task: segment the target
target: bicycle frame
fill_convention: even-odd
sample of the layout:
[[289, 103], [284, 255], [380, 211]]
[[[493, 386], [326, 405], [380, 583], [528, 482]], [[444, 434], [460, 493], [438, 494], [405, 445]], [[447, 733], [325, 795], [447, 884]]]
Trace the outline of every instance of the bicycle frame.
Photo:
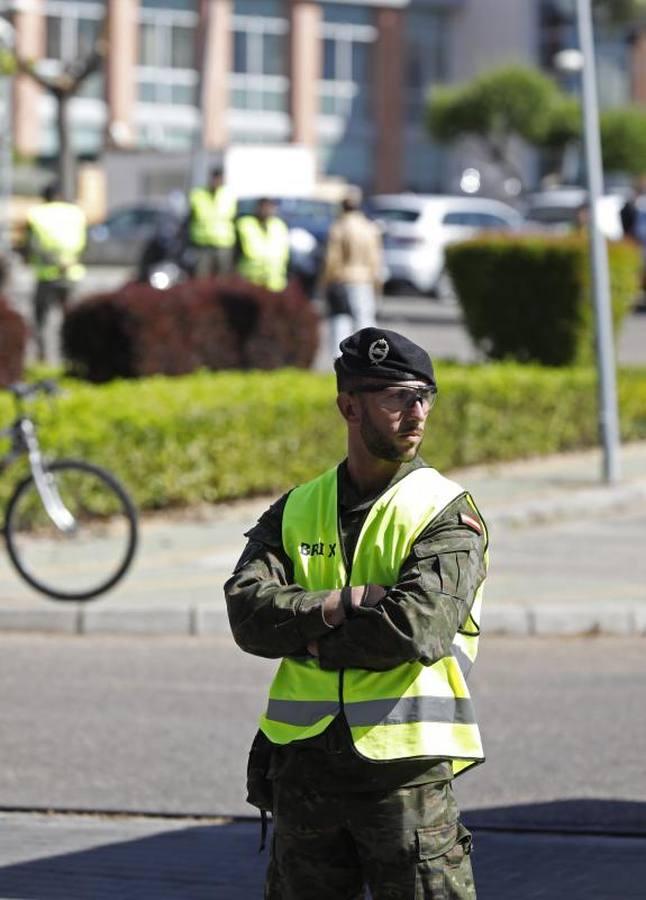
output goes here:
[[66, 533], [73, 532], [76, 528], [76, 521], [63, 502], [58, 491], [55, 479], [46, 469], [37, 436], [34, 421], [24, 416], [19, 416], [10, 427], [0, 430], [0, 437], [11, 437], [11, 447], [8, 453], [0, 459], [0, 470], [1, 472], [20, 456], [27, 455], [36, 487], [48, 516], [59, 530]]

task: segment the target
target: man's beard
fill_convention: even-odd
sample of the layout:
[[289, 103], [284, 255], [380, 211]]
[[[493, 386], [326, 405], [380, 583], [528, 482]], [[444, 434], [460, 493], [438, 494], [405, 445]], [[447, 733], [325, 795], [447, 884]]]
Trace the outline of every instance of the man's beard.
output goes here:
[[[420, 443], [406, 450], [396, 443], [395, 436], [382, 434], [373, 422], [367, 409], [364, 407], [360, 430], [364, 443], [372, 455], [379, 459], [395, 462], [404, 462], [415, 458], [419, 451]], [[407, 427], [403, 427], [402, 432], [419, 430], [417, 423], [409, 423]]]

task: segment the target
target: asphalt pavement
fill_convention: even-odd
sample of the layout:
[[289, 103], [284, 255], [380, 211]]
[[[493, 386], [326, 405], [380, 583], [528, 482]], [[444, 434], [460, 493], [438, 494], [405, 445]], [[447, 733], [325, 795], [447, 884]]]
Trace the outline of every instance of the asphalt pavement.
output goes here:
[[[244, 818], [244, 770], [246, 753], [274, 662], [250, 657], [222, 638], [69, 637], [0, 635], [1, 722], [0, 755], [0, 898], [88, 900], [143, 898], [259, 898], [267, 854], [259, 854], [259, 820]], [[509, 638], [485, 636], [476, 668], [473, 688], [487, 753], [487, 763], [456, 781], [455, 791], [475, 839], [473, 859], [481, 900], [523, 900], [527, 898], [615, 900], [643, 896], [646, 855], [646, 782], [642, 765], [646, 723], [641, 713], [646, 665], [642, 637]]]

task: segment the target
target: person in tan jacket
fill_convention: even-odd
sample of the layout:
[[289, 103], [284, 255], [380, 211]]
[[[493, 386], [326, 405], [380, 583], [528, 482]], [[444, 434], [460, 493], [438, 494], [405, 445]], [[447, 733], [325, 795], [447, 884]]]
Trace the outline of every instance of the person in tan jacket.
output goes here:
[[360, 208], [360, 198], [357, 193], [347, 194], [342, 203], [341, 213], [329, 232], [322, 278], [325, 293], [329, 322], [329, 334], [333, 355], [337, 355], [340, 342], [357, 330], [376, 325], [376, 292], [381, 289], [382, 266], [382, 247], [381, 234], [377, 226], [364, 215]]

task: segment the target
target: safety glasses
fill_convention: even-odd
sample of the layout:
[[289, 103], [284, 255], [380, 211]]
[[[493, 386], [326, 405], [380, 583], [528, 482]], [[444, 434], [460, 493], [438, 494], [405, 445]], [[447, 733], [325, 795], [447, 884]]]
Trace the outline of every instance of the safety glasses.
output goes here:
[[412, 409], [416, 403], [420, 404], [424, 412], [428, 412], [434, 405], [437, 395], [437, 390], [433, 387], [410, 387], [396, 386], [384, 387], [377, 385], [358, 385], [349, 393], [369, 393], [377, 395], [377, 402], [380, 407], [390, 412], [402, 412]]

